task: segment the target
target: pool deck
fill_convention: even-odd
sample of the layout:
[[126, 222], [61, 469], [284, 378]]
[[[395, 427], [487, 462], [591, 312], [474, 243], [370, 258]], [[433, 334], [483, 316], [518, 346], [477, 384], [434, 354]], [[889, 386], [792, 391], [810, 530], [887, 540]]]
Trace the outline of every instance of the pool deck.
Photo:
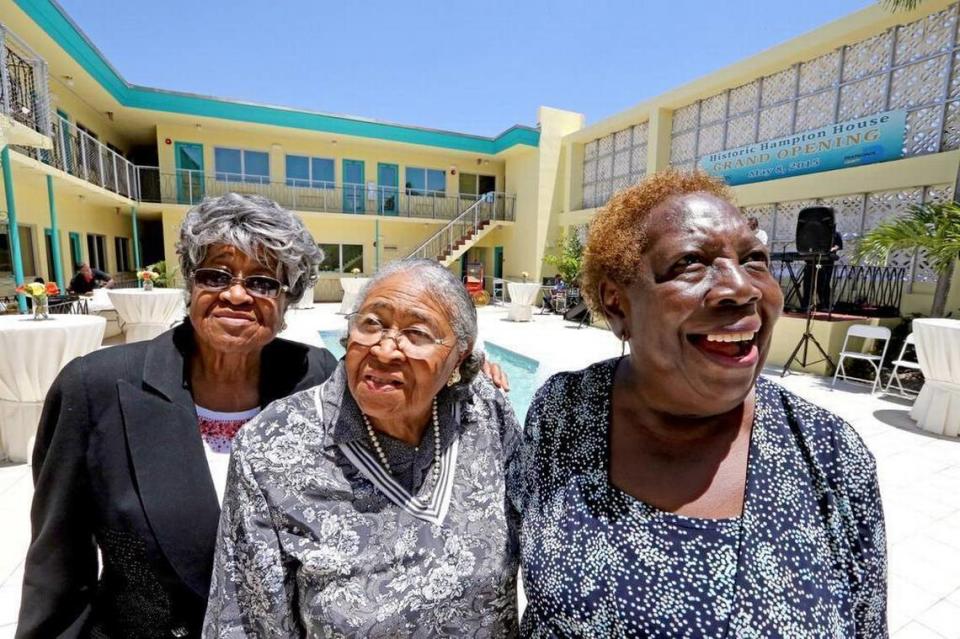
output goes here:
[[[872, 396], [863, 385], [841, 384], [831, 392], [828, 379], [811, 375], [792, 374], [781, 380], [776, 369], [764, 373], [799, 395], [838, 414], [855, 427], [877, 459], [879, 476], [886, 517], [889, 551], [889, 616], [891, 636], [897, 639], [932, 638], [960, 638], [960, 439], [932, 436], [918, 430], [908, 415], [909, 401]], [[484, 307], [479, 311], [480, 337], [541, 362], [539, 377], [561, 370], [574, 370], [620, 353], [620, 345], [610, 332], [590, 327], [579, 329], [555, 315], [535, 315], [530, 323], [509, 323], [504, 307]], [[0, 521], [5, 522], [0, 547], [0, 638], [13, 637], [19, 603], [23, 560], [29, 540], [29, 509], [32, 492], [30, 468], [23, 464], [0, 465]], [[318, 304], [314, 309], [289, 311], [284, 336], [320, 345], [318, 331], [343, 329], [344, 317], [336, 314], [337, 304]]]

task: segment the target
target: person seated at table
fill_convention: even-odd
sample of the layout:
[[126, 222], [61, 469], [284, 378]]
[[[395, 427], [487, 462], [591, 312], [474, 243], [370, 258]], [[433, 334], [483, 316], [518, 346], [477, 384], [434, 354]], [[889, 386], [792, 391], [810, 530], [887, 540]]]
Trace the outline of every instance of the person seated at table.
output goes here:
[[95, 289], [103, 286], [107, 288], [112, 288], [114, 284], [112, 277], [108, 274], [98, 269], [92, 268], [87, 263], [79, 263], [77, 266], [77, 272], [71, 280], [67, 290], [73, 293], [79, 295], [91, 293]]
[[521, 628], [523, 637], [737, 637], [837, 637], [864, 639], [887, 638], [886, 541], [875, 460], [855, 430], [841, 419], [759, 376], [770, 349], [784, 296], [769, 269], [769, 250], [752, 231], [723, 181], [705, 174], [666, 170], [616, 194], [592, 221], [584, 257], [582, 289], [592, 309], [606, 318], [614, 334], [630, 347], [628, 354], [550, 378], [537, 393], [528, 412], [522, 447], [508, 465], [508, 493], [522, 519], [520, 534], [523, 583], [528, 602]]

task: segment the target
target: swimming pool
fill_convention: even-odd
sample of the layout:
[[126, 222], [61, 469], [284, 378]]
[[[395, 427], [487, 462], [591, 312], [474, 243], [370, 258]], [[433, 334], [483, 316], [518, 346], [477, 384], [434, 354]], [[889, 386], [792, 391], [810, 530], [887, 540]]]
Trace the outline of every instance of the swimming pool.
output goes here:
[[[484, 342], [484, 348], [490, 360], [500, 365], [507, 375], [512, 389], [508, 395], [517, 415], [518, 420], [522, 426], [537, 386], [537, 372], [539, 368], [539, 362], [490, 342]], [[343, 334], [342, 330], [319, 331], [325, 346], [338, 360], [346, 353], [339, 340]]]
[[537, 380], [537, 372], [540, 366], [539, 362], [490, 342], [484, 342], [484, 348], [490, 360], [500, 365], [508, 377], [511, 389], [508, 396], [513, 406], [520, 424], [522, 426], [534, 394], [538, 387]]
[[340, 343], [340, 338], [345, 334], [345, 330], [321, 330], [319, 333], [326, 349], [331, 352], [338, 361], [345, 355], [345, 349]]

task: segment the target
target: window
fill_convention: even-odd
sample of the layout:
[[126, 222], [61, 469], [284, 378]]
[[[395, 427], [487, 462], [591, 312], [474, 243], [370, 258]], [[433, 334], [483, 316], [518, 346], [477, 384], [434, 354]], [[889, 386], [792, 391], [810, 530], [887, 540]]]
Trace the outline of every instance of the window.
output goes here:
[[320, 265], [320, 272], [336, 272], [347, 273], [352, 272], [354, 268], [363, 270], [363, 245], [339, 244], [318, 244], [319, 248], [324, 252], [324, 259]]
[[[36, 265], [33, 238], [33, 228], [29, 226], [19, 225], [18, 232], [21, 260], [24, 277], [31, 279], [38, 275]], [[9, 239], [9, 226], [0, 224], [0, 272], [13, 272], [12, 249]]]
[[78, 121], [75, 125], [77, 129], [86, 133], [90, 137], [95, 140], [99, 139], [97, 134]]
[[88, 263], [91, 268], [95, 268], [105, 272], [109, 271], [108, 270], [106, 251], [106, 237], [101, 235], [87, 234], [87, 241]]
[[286, 155], [286, 182], [287, 186], [335, 189], [334, 164], [334, 159], [291, 155]]
[[221, 148], [215, 148], [214, 152], [216, 181], [228, 181], [258, 183], [269, 183], [270, 179], [269, 166], [269, 156], [267, 152], [237, 149]]
[[477, 198], [481, 195], [495, 191], [495, 176], [464, 173], [459, 173], [459, 192], [461, 196]]
[[446, 188], [446, 176], [444, 170], [418, 168], [412, 167], [407, 167], [405, 184], [406, 190], [408, 195], [420, 195], [433, 194], [442, 196], [445, 192]]
[[130, 240], [125, 237], [115, 237], [115, 248], [117, 267], [117, 272], [125, 272], [132, 271], [132, 266], [130, 258]]
[[52, 229], [44, 229], [47, 269], [47, 281], [56, 281], [56, 267], [54, 258]]

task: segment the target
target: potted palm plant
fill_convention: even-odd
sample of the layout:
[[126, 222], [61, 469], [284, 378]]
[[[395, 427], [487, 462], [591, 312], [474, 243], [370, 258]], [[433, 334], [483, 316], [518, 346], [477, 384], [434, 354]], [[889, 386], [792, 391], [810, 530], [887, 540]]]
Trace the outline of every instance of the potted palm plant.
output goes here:
[[916, 204], [909, 208], [905, 216], [882, 223], [865, 234], [858, 247], [856, 256], [858, 260], [883, 264], [892, 251], [923, 249], [932, 268], [937, 274], [937, 282], [931, 309], [932, 317], [942, 317], [945, 313], [947, 299], [957, 259], [960, 255], [960, 206], [955, 202]]

